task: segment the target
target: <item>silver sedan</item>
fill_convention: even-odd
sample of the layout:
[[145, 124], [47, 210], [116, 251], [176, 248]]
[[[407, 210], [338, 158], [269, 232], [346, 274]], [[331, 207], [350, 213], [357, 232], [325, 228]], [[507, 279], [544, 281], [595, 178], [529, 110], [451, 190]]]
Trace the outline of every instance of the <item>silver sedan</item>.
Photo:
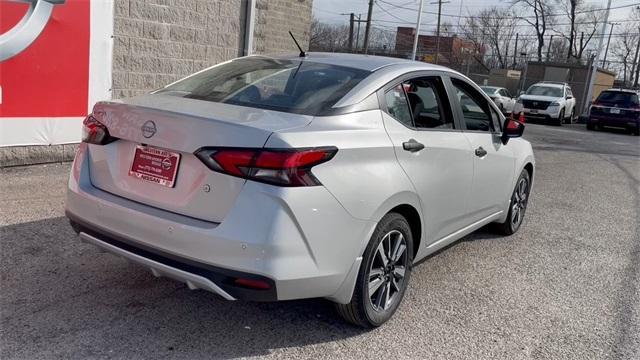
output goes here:
[[170, 277], [186, 283], [190, 289], [207, 289], [229, 300], [270, 301], [320, 297], [332, 300], [345, 320], [364, 327], [380, 326], [397, 310], [408, 285], [413, 264], [486, 224], [493, 223], [496, 230], [509, 236], [518, 230], [523, 221], [534, 176], [534, 159], [530, 143], [521, 138], [525, 125], [505, 119], [493, 102], [468, 78], [448, 68], [400, 59], [359, 55], [312, 53], [305, 56], [251, 56], [224, 62], [178, 81], [148, 95], [123, 100], [98, 103], [84, 121], [83, 141], [75, 158], [69, 182], [65, 212], [82, 240], [149, 268], [154, 275]]

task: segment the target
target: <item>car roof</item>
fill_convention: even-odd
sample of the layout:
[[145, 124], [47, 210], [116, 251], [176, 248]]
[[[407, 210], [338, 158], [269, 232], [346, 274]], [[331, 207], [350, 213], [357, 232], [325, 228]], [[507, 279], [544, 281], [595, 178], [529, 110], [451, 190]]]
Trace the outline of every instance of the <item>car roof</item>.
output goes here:
[[628, 89], [616, 88], [613, 88], [605, 90], [602, 92], [606, 91], [613, 92], [622, 92], [627, 93], [636, 94], [640, 93], [640, 90]]
[[369, 55], [345, 53], [308, 52], [307, 52], [305, 57], [301, 58], [298, 54], [291, 54], [275, 55], [270, 57], [275, 59], [292, 60], [301, 60], [325, 64], [355, 68], [372, 72], [391, 65], [400, 66], [406, 65], [408, 67], [414, 68], [418, 66], [425, 70], [444, 70], [451, 71], [448, 68], [441, 66], [423, 62], [413, 61], [408, 59]]
[[568, 84], [556, 82], [539, 82], [532, 85], [533, 86], [544, 86], [551, 87], [562, 88]]

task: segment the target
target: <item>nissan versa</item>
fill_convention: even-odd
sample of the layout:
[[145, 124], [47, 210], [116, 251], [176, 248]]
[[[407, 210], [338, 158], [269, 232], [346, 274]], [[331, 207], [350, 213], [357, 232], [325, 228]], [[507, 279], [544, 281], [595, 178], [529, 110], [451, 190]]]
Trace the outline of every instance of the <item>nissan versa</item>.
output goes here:
[[447, 68], [408, 60], [359, 55], [311, 53], [305, 56], [249, 56], [225, 62], [194, 74], [147, 95], [123, 100], [98, 103], [83, 123], [83, 140], [72, 167], [65, 212], [82, 240], [151, 269], [154, 275], [182, 280], [190, 289], [207, 289], [226, 299], [268, 301], [323, 297], [335, 302], [338, 311], [346, 320], [364, 327], [380, 326], [397, 310], [409, 283], [412, 264], [490, 222], [504, 235], [514, 234], [522, 224], [534, 176], [535, 162], [530, 144], [521, 137], [524, 125], [504, 117], [492, 101], [469, 79]]

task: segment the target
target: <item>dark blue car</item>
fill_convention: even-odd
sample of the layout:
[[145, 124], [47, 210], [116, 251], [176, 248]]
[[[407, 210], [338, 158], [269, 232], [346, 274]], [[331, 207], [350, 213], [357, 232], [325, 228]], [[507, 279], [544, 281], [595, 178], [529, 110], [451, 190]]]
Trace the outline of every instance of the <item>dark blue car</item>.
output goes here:
[[610, 89], [602, 92], [591, 106], [587, 126], [587, 130], [595, 130], [606, 127], [625, 128], [636, 136], [640, 135], [640, 103], [639, 94], [637, 90], [614, 89]]

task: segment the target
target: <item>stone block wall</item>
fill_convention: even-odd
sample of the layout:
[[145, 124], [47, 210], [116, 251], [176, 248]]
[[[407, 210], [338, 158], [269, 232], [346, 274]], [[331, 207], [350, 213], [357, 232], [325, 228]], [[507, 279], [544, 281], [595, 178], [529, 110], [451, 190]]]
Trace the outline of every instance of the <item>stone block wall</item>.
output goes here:
[[241, 0], [115, 0], [114, 7], [113, 99], [139, 95], [172, 82], [189, 74], [220, 62], [243, 55], [245, 2]]
[[[226, 60], [243, 55], [247, 0], [114, 0], [113, 99], [140, 95], [163, 86], [194, 72]], [[312, 14], [312, 0], [257, 0], [254, 27], [254, 45], [256, 53], [263, 54], [298, 51], [288, 33], [290, 29], [306, 51], [308, 47]]]
[[291, 38], [288, 31], [292, 32], [305, 52], [309, 48], [310, 28], [312, 17], [312, 6], [313, 0], [256, 0], [256, 7], [255, 25], [254, 34], [254, 40], [256, 53], [263, 54], [298, 52], [298, 50]]

